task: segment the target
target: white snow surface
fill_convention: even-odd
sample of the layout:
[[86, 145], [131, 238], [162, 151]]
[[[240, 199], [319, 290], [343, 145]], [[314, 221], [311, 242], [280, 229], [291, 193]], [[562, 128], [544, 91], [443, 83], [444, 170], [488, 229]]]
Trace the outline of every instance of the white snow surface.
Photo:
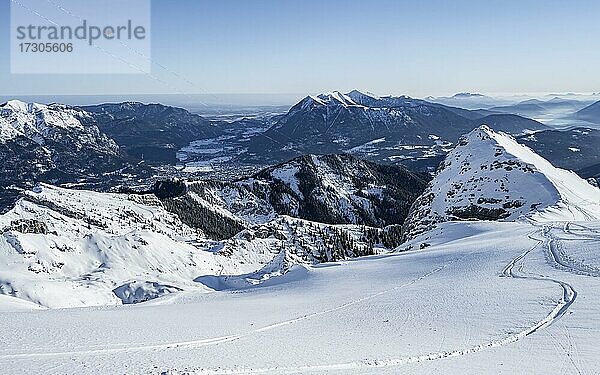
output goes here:
[[[241, 223], [244, 230], [229, 240], [214, 241], [182, 223], [177, 216], [166, 211], [159, 200], [152, 195], [111, 194], [65, 189], [43, 184], [31, 191], [25, 191], [13, 209], [0, 217], [0, 295], [10, 295], [48, 308], [67, 308], [141, 303], [173, 293], [192, 290], [209, 293], [215, 286], [214, 280], [253, 280], [252, 285], [261, 284], [276, 276], [281, 276], [298, 264], [318, 263], [325, 255], [329, 260], [372, 253], [365, 242], [363, 228], [355, 225], [332, 225], [313, 223], [286, 216], [278, 216], [248, 191], [228, 185], [219, 190], [216, 185], [206, 182], [204, 198], [190, 191], [190, 197], [203, 206]], [[354, 245], [342, 254], [332, 251], [327, 244], [343, 232]]]
[[23, 136], [40, 144], [44, 144], [44, 139], [52, 135], [53, 131], [57, 129], [83, 129], [83, 126], [77, 117], [84, 117], [88, 115], [84, 112], [59, 105], [46, 105], [35, 103], [27, 103], [17, 100], [10, 100], [0, 107], [0, 142], [4, 143], [20, 136]]
[[[191, 290], [137, 305], [77, 309], [0, 312], [4, 328], [0, 332], [0, 364], [6, 373], [105, 374], [413, 374], [594, 374], [598, 371], [597, 359], [600, 354], [600, 284], [598, 264], [600, 221], [538, 225], [505, 222], [445, 223], [439, 226], [428, 250], [375, 256], [319, 266], [294, 268], [283, 277], [266, 278], [271, 281], [255, 287], [240, 279], [218, 280], [227, 283], [217, 292], [207, 293]], [[418, 237], [412, 244], [418, 245], [423, 239]]]
[[274, 169], [271, 174], [274, 178], [279, 180], [289, 186], [296, 195], [303, 197], [299, 187], [299, 182], [296, 175], [299, 171], [299, 166], [288, 164], [290, 165], [285, 165], [279, 168]]
[[234, 248], [228, 257], [208, 251], [216, 245], [185, 225], [175, 216], [164, 210], [156, 198], [144, 196], [99, 193], [64, 189], [41, 184], [34, 192], [25, 192], [26, 198], [20, 200], [12, 210], [0, 217], [0, 294], [11, 295], [47, 307], [57, 308], [131, 303], [158, 297], [168, 292], [193, 289], [208, 292], [211, 288], [193, 280], [202, 275], [235, 274], [251, 272], [259, 269], [273, 258], [273, 254], [258, 248], [253, 254], [240, 253]]
[[[431, 211], [443, 218], [393, 252], [327, 264], [310, 265], [301, 242], [324, 248], [314, 234], [345, 228], [356, 242], [362, 229], [357, 226], [328, 226], [282, 216], [252, 227], [225, 242], [210, 241], [164, 210], [155, 198], [68, 190], [42, 184], [0, 219], [0, 318], [4, 324], [0, 334], [0, 365], [5, 373], [88, 374], [494, 374], [597, 374], [600, 351], [600, 228], [598, 190], [568, 171], [558, 169], [509, 137], [483, 127], [471, 133], [451, 155], [429, 189], [435, 198], [420, 200], [421, 219], [432, 219]], [[514, 200], [504, 221], [451, 221], [437, 197], [441, 191], [447, 208], [468, 207], [471, 203], [494, 209]], [[213, 195], [223, 206], [255, 204], [233, 191]]]

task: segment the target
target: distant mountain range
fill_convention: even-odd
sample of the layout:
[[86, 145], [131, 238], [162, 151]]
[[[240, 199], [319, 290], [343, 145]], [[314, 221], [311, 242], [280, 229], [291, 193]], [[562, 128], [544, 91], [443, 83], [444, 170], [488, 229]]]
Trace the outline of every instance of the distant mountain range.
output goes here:
[[497, 130], [515, 134], [531, 131], [548, 129], [548, 127], [536, 121], [514, 115], [490, 114], [486, 112], [470, 111], [407, 97], [379, 97], [355, 91], [345, 94], [337, 92], [307, 97], [290, 109], [290, 111], [265, 132], [255, 137], [250, 141], [248, 154], [241, 156], [247, 160], [252, 160], [258, 163], [284, 160], [307, 153], [334, 153], [345, 152], [358, 155], [363, 158], [380, 162], [395, 162], [419, 159], [432, 159], [431, 165], [437, 165], [436, 158], [444, 155], [456, 142], [461, 135], [482, 124], [488, 124]]
[[576, 118], [582, 120], [590, 122], [596, 124], [600, 124], [600, 101], [594, 103], [589, 106], [578, 111], [575, 115]]
[[507, 105], [515, 102], [513, 100], [496, 98], [478, 93], [462, 92], [464, 93], [458, 93], [451, 96], [429, 96], [423, 99], [429, 102], [442, 104], [444, 105], [463, 108], [473, 110], [484, 109], [500, 105]]
[[89, 117], [93, 118], [97, 127], [104, 133], [111, 138], [126, 152], [133, 157], [151, 162], [176, 163], [176, 152], [194, 140], [212, 138], [222, 133], [217, 124], [212, 123], [200, 116], [191, 113], [184, 109], [157, 104], [145, 104], [134, 102], [121, 103], [82, 107], [81, 109], [89, 113]]
[[[3, 168], [0, 172], [0, 211], [10, 206], [18, 194], [11, 186], [29, 188], [39, 181], [103, 191], [129, 185], [149, 185], [157, 178], [197, 176], [217, 165], [212, 177], [221, 180], [234, 180], [270, 165], [275, 165], [308, 154], [347, 154], [382, 164], [404, 165], [416, 171], [433, 172], [462, 135], [485, 123], [496, 131], [510, 133], [558, 165], [579, 170], [594, 165], [598, 154], [594, 148], [599, 132], [588, 128], [555, 131], [536, 121], [509, 113], [498, 113], [486, 110], [469, 110], [407, 97], [381, 97], [356, 91], [345, 94], [334, 92], [305, 98], [284, 114], [265, 115], [258, 118], [244, 117], [228, 121], [204, 118], [183, 109], [161, 105], [130, 102], [75, 107], [58, 104], [43, 105], [12, 100], [0, 106], [0, 158]], [[545, 102], [534, 100], [522, 102], [523, 106], [563, 105], [563, 99], [552, 99]], [[464, 93], [457, 96], [457, 100], [482, 96]], [[590, 106], [586, 112], [590, 112], [596, 107]]]
[[573, 116], [572, 115], [586, 106], [590, 101], [583, 100], [567, 99], [558, 97], [554, 97], [548, 100], [530, 99], [514, 104], [499, 106], [489, 108], [489, 111], [503, 113], [515, 114], [527, 117], [536, 118], [542, 118], [550, 116], [563, 117]]

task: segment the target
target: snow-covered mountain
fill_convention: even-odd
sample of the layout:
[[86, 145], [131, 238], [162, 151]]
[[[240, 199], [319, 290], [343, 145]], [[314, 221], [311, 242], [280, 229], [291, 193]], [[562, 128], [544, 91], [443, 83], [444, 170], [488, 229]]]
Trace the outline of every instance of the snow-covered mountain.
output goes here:
[[187, 226], [154, 195], [100, 193], [81, 190], [72, 190], [41, 184], [32, 191], [24, 191], [23, 196], [10, 211], [0, 216], [0, 294], [9, 295], [51, 308], [137, 303], [184, 290], [205, 292], [231, 284], [239, 287], [256, 285], [282, 275], [298, 264], [310, 264], [377, 253], [378, 244], [400, 238], [396, 233], [385, 230], [353, 225], [328, 225], [274, 214], [260, 222], [247, 222], [230, 238], [220, 241], [211, 240], [200, 229]]
[[425, 175], [412, 172], [401, 166], [381, 165], [370, 162], [345, 154], [339, 155], [306, 155], [264, 170], [252, 177], [238, 182], [247, 186], [259, 196], [267, 197], [270, 204], [281, 214], [300, 217], [309, 220], [335, 224], [362, 224], [381, 227], [393, 224], [401, 224], [408, 213], [411, 204], [423, 190], [429, 178]]
[[447, 157], [425, 192], [414, 204], [404, 226], [405, 235], [412, 237], [427, 230], [441, 222], [457, 220], [496, 220], [513, 221], [527, 218], [533, 220], [578, 220], [594, 218], [600, 218], [600, 190], [579, 177], [575, 173], [557, 168], [525, 146], [518, 143], [509, 135], [494, 132], [488, 126], [481, 126], [464, 137], [459, 144]]
[[92, 120], [92, 115], [82, 110], [59, 104], [53, 104], [47, 105], [35, 103], [27, 103], [17, 100], [11, 100], [0, 106], [0, 144], [6, 144], [12, 142], [32, 141], [41, 146], [49, 147], [54, 143], [71, 142], [75, 152], [83, 148], [95, 149], [107, 153], [115, 154], [119, 151], [117, 144], [100, 132], [98, 128], [88, 123]]
[[[27, 103], [17, 100], [11, 100], [0, 106], [0, 142], [4, 143], [16, 139], [20, 137], [24, 137], [37, 143], [43, 145], [47, 139], [52, 140], [57, 140], [61, 135], [61, 130], [84, 131], [84, 127], [78, 118], [89, 116], [82, 111], [78, 111], [67, 107], [56, 104], [52, 105], [46, 105], [34, 103]], [[81, 141], [85, 143], [90, 141], [90, 139], [82, 139]]]
[[411, 172], [400, 166], [384, 166], [358, 159], [349, 155], [306, 155], [264, 170], [250, 177], [231, 182], [203, 181], [189, 183], [184, 191], [164, 200], [167, 208], [176, 213], [189, 225], [200, 228], [213, 238], [218, 239], [231, 237], [243, 229], [255, 224], [264, 224], [279, 215], [284, 215], [326, 224], [353, 224], [380, 227], [396, 224], [402, 224], [412, 203], [424, 190], [428, 180], [428, 176]]
[[12, 100], [0, 106], [0, 163], [2, 167], [0, 174], [0, 212], [9, 198], [4, 188], [11, 185], [28, 186], [39, 180], [48, 181], [75, 182], [82, 178], [95, 176], [122, 168], [126, 165], [127, 160], [116, 143], [100, 131], [93, 123], [91, 115], [84, 111], [57, 104], [45, 105]]
[[544, 125], [536, 121], [513, 115], [494, 114], [492, 118], [483, 113], [456, 108], [407, 97], [380, 97], [355, 91], [344, 94], [336, 92], [314, 96], [308, 96], [293, 107], [270, 128], [265, 132], [254, 137], [250, 143], [248, 153], [243, 155], [243, 159], [269, 162], [285, 160], [302, 154], [313, 153], [321, 154], [347, 152], [370, 160], [382, 162], [408, 162], [417, 160], [434, 167], [461, 135], [484, 123], [492, 124], [495, 129], [515, 134], [522, 133], [526, 130], [535, 130], [546, 129]]

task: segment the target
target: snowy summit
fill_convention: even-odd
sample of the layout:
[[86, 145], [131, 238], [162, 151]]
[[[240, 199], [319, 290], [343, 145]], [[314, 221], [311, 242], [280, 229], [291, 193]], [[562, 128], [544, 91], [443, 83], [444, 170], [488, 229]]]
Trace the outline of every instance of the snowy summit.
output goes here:
[[499, 220], [510, 221], [530, 219], [538, 221], [600, 219], [600, 191], [572, 172], [557, 168], [525, 146], [518, 143], [509, 135], [495, 132], [485, 125], [476, 129], [461, 139], [458, 145], [446, 158], [424, 194], [415, 202], [405, 225], [408, 234], [414, 235], [429, 229], [437, 223], [456, 220]]

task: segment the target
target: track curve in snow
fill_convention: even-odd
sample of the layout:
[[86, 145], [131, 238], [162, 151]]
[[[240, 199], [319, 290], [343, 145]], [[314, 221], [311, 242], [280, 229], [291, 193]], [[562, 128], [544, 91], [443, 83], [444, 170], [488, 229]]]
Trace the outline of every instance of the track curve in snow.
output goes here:
[[[428, 361], [462, 356], [497, 347], [505, 346], [516, 342], [552, 324], [564, 315], [577, 298], [577, 292], [571, 285], [563, 281], [543, 276], [526, 273], [523, 269], [524, 258], [530, 253], [543, 245], [549, 246], [552, 239], [548, 236], [545, 227], [530, 234], [529, 238], [536, 241], [535, 245], [515, 258], [502, 270], [501, 277], [525, 280], [532, 280], [552, 283], [560, 287], [562, 291], [562, 296], [550, 313], [534, 324], [521, 331], [504, 338], [490, 341], [470, 347], [447, 351], [435, 352], [422, 355], [402, 357], [394, 359], [367, 359], [359, 361], [318, 365], [283, 367], [249, 368], [245, 367], [210, 369], [199, 369], [191, 372], [187, 371], [182, 372], [170, 371], [164, 374], [211, 374], [215, 375], [228, 374], [281, 374], [304, 373], [317, 373], [329, 371], [351, 370], [356, 371], [378, 368], [394, 367]], [[535, 233], [540, 233], [542, 238], [533, 237]]]

